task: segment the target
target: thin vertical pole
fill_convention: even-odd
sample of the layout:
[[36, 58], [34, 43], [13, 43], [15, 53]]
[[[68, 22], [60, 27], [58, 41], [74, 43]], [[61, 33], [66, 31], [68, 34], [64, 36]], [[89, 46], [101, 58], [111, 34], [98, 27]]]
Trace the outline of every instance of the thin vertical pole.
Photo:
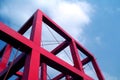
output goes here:
[[41, 80], [47, 80], [47, 65], [44, 63], [42, 63], [41, 66]]

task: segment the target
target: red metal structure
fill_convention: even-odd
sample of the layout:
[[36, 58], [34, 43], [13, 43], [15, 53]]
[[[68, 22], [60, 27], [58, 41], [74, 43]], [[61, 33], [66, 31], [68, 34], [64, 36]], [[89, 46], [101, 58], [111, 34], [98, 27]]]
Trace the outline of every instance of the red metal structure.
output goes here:
[[[67, 33], [58, 25], [48, 17], [42, 12], [39, 10], [37, 10], [33, 15], [21, 28], [18, 32], [15, 31], [10, 28], [1, 22], [0, 23], [0, 40], [1, 40], [7, 43], [5, 47], [2, 50], [1, 48], [0, 55], [1, 58], [0, 63], [0, 80], [4, 80], [8, 79], [12, 76], [14, 75], [18, 76], [16, 80], [47, 80], [47, 65], [61, 72], [61, 74], [57, 75], [51, 80], [59, 80], [63, 77], [67, 78], [65, 79], [68, 80], [94, 80], [94, 79], [87, 75], [84, 70], [83, 67], [85, 65], [90, 62], [92, 62], [92, 64], [99, 80], [104, 80], [104, 78], [93, 55], [83, 47], [73, 38]], [[60, 35], [66, 40], [56, 47], [51, 51], [48, 51], [42, 47], [41, 46], [41, 42], [42, 26], [42, 22], [44, 22], [46, 24]], [[67, 63], [56, 56], [60, 52], [68, 46], [70, 47], [70, 49], [74, 65], [75, 66], [72, 66]], [[13, 47], [21, 52], [22, 52], [18, 57], [17, 55], [13, 61], [9, 63], [9, 59], [12, 52], [11, 51]], [[30, 39], [25, 38], [23, 35], [30, 27], [32, 27], [31, 36], [30, 34]], [[84, 58], [86, 59], [81, 60], [79, 55], [78, 54], [78, 50], [79, 50], [88, 57]], [[19, 69], [23, 68], [24, 66], [24, 70], [22, 71]], [[38, 72], [41, 71], [41, 73]]]

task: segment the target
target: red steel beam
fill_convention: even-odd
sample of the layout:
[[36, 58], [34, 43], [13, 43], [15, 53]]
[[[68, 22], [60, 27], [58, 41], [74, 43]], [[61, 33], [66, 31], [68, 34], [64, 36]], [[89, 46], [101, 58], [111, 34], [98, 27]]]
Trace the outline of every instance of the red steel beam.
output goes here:
[[96, 58], [93, 58], [92, 63], [93, 66], [96, 73], [99, 80], [105, 80], [102, 74], [101, 73], [100, 68], [99, 68], [97, 63], [95, 59]]
[[[0, 39], [6, 42], [11, 44], [13, 47], [17, 48], [17, 49], [21, 46], [20, 50], [24, 52], [28, 52], [33, 46], [33, 42], [23, 36], [10, 28], [4, 24], [0, 22]], [[11, 41], [12, 41], [12, 42], [11, 43]], [[13, 42], [14, 42], [14, 43], [13, 44]], [[35, 44], [35, 46], [36, 46], [36, 45]]]
[[63, 42], [50, 52], [53, 53], [55, 55], [56, 55], [61, 51], [66, 48], [69, 44], [69, 42], [67, 41], [65, 41]]
[[81, 71], [83, 71], [82, 67], [82, 63], [80, 59], [76, 45], [74, 41], [75, 40], [72, 40], [70, 46], [70, 48], [73, 60], [74, 64], [74, 68], [75, 67]]
[[[65, 75], [62, 73], [58, 75], [51, 80], [57, 80], [63, 78]], [[86, 59], [82, 60], [82, 64], [84, 65], [88, 63], [90, 60], [89, 58], [84, 58]], [[19, 71], [15, 73], [17, 74], [16, 75], [20, 77], [24, 76], [23, 75], [23, 73]], [[41, 75], [44, 74], [46, 74], [47, 75], [45, 70], [47, 69], [43, 69], [43, 71]], [[42, 80], [47, 80], [46, 77], [40, 76], [43, 77], [43, 78], [40, 79]], [[45, 64], [44, 62], [44, 65], [46, 68]], [[46, 79], [43, 79], [44, 77]], [[44, 73], [44, 71], [45, 71], [45, 72]]]
[[84, 52], [82, 53], [89, 57], [92, 58], [94, 57], [90, 52], [79, 43], [76, 41], [75, 42], [76, 44], [78, 49], [82, 52]]
[[39, 80], [39, 67], [40, 63], [39, 65], [40, 61], [40, 54], [34, 49], [32, 49], [31, 53], [28, 54], [26, 59], [24, 67], [25, 67], [24, 70], [22, 80]]
[[30, 28], [33, 22], [34, 16], [33, 14], [27, 21], [25, 24], [24, 22], [24, 24], [18, 31], [18, 33], [23, 34]]
[[9, 60], [12, 48], [12, 46], [8, 44], [5, 49], [4, 52], [4, 53], [1, 60], [0, 61], [0, 72], [6, 68], [7, 66], [7, 64]]
[[41, 63], [41, 78], [39, 79], [43, 80], [47, 80], [47, 65], [45, 63]]
[[82, 65], [84, 65], [90, 62], [91, 61], [89, 57], [86, 58], [81, 61], [82, 63]]
[[[6, 36], [2, 36], [2, 35], [0, 35], [0, 39], [1, 37], [6, 37], [7, 36], [7, 37], [10, 37], [9, 40], [12, 39], [14, 41], [15, 40], [15, 41], [19, 41], [15, 44], [16, 46], [19, 46], [21, 43], [22, 45], [27, 45], [27, 46], [30, 46], [28, 48], [31, 47], [31, 48], [35, 48], [37, 51], [40, 51], [40, 53], [42, 52], [41, 50], [41, 48], [39, 48], [39, 46], [37, 46], [35, 44], [34, 45], [32, 41], [30, 41], [26, 38], [24, 37], [18, 33], [12, 30], [4, 25], [4, 26], [0, 27], [0, 30], [3, 31], [4, 35], [6, 35]], [[62, 64], [58, 64], [60, 63], [63, 62], [64, 65], [64, 62], [62, 60], [56, 57], [57, 57], [50, 53], [46, 53], [46, 50], [45, 53], [43, 52], [44, 53], [44, 56], [48, 57], [49, 59], [52, 59], [53, 64], [54, 62], [57, 63], [58, 66], [61, 65], [61, 68], [63, 66]], [[69, 64], [66, 64], [67, 66], [64, 66], [65, 67], [65, 70], [69, 71], [69, 70], [72, 70], [72, 71], [70, 71], [70, 73], [74, 73], [74, 75], [76, 75], [76, 72], [78, 72], [77, 74], [77, 76], [83, 76], [83, 77], [86, 77], [87, 76], [78, 71], [80, 71], [72, 67], [72, 66], [70, 66]], [[51, 55], [56, 58], [54, 59], [51, 58]], [[56, 62], [56, 59], [58, 59], [58, 61], [60, 60], [60, 62]], [[14, 44], [9, 42], [9, 43], [14, 45]], [[55, 65], [52, 65], [53, 67], [55, 67]], [[48, 55], [45, 55], [45, 54], [49, 54], [49, 56]], [[6, 35], [6, 34], [9, 34], [9, 35]], [[20, 49], [24, 47], [21, 47]], [[18, 40], [17, 38], [19, 38]], [[62, 69], [60, 69], [62, 71]], [[7, 32], [6, 32], [7, 29]], [[27, 44], [27, 43], [29, 43]], [[50, 61], [48, 60], [48, 61]], [[67, 69], [67, 68], [69, 68]], [[9, 29], [10, 29], [10, 30]], [[2, 32], [1, 32], [2, 33]], [[6, 33], [5, 32], [6, 32]], [[15, 34], [15, 35], [14, 34]], [[6, 40], [6, 39], [5, 39]], [[26, 47], [27, 48], [27, 47]], [[43, 50], [44, 51], [44, 50]], [[73, 69], [72, 68], [73, 68]], [[74, 70], [75, 69], [75, 70]], [[77, 70], [77, 71], [76, 71]]]
[[69, 41], [71, 40], [71, 36], [58, 25], [46, 15], [44, 13], [43, 16], [43, 22], [45, 23], [59, 34], [65, 39]]
[[[98, 77], [100, 80], [104, 80], [104, 78], [101, 73], [99, 68], [95, 60], [93, 55], [83, 47], [76, 41], [66, 32], [58, 25], [43, 13], [39, 10], [37, 10], [33, 16], [23, 25], [21, 29], [17, 32], [7, 27], [7, 26], [0, 22], [0, 39], [8, 43], [14, 47], [16, 48], [20, 48], [20, 51], [27, 53], [26, 56], [27, 54], [26, 61], [24, 56], [20, 58], [24, 58], [25, 62], [25, 65], [21, 64], [19, 65], [19, 69], [18, 67], [14, 72], [13, 70], [15, 66], [18, 66], [18, 64], [21, 60], [19, 57], [12, 67], [12, 68], [10, 71], [10, 73], [7, 78], [8, 78], [13, 74], [19, 70], [20, 68], [24, 66], [25, 68], [23, 73], [22, 80], [38, 80], [39, 78], [39, 68], [40, 64], [41, 64], [41, 68], [42, 76], [41, 76], [43, 80], [46, 80], [47, 78], [47, 71], [46, 64], [52, 67], [66, 75], [68, 75], [72, 76], [72, 78], [76, 80], [76, 79], [93, 80], [93, 79], [85, 74], [82, 70], [83, 65], [87, 64], [88, 62], [92, 60], [93, 66], [94, 67], [96, 72], [97, 72]], [[66, 40], [50, 52], [49, 52], [41, 47], [41, 39], [42, 21], [45, 23], [59, 34]], [[55, 56], [57, 54], [68, 46], [70, 43], [70, 48], [72, 55], [75, 67], [72, 66]], [[32, 25], [32, 31], [30, 36], [30, 40], [21, 35], [22, 34], [24, 34]], [[88, 57], [83, 60], [81, 61], [79, 57], [78, 58], [78, 53], [77, 49], [78, 49], [82, 52]], [[0, 78], [2, 79], [8, 69], [7, 68], [3, 71], [5, 72], [0, 73]], [[40, 63], [41, 62], [41, 60], [43, 64]], [[34, 74], [34, 76], [31, 75]], [[33, 66], [34, 64], [34, 68]], [[44, 73], [42, 72], [46, 72]], [[11, 42], [12, 41], [14, 42]]]
[[[61, 72], [64, 72], [62, 73], [67, 74], [71, 75], [71, 74], [78, 79], [78, 78], [81, 79], [82, 77], [86, 79], [93, 80], [93, 79], [88, 76], [76, 68], [65, 62], [59, 58], [53, 55], [53, 54], [42, 48], [40, 49], [41, 55], [42, 57], [45, 62], [45, 63], [54, 68]], [[58, 68], [58, 66], [59, 66], [59, 67]]]
[[[8, 79], [19, 70], [22, 68], [25, 62], [26, 54], [23, 53], [20, 55], [15, 59], [13, 64], [10, 70], [8, 75], [7, 75], [6, 79]], [[3, 80], [5, 76], [9, 69], [9, 66], [8, 66], [4, 69], [5, 70], [1, 72], [0, 75], [0, 79]]]
[[[51, 80], [57, 80], [63, 78], [65, 75], [62, 73], [58, 75]], [[90, 59], [88, 57], [86, 58], [81, 61], [82, 63], [82, 65], [84, 65], [88, 63], [89, 61], [90, 63]]]
[[[25, 63], [23, 75], [22, 80], [38, 80], [39, 78], [39, 72], [40, 58], [40, 53], [39, 55], [38, 51], [36, 51], [33, 47], [31, 53], [27, 55], [27, 58]], [[33, 41], [35, 45], [41, 46], [41, 40], [42, 26], [42, 15], [40, 11], [36, 11], [36, 13], [35, 13], [33, 22], [32, 27], [32, 31], [30, 36], [30, 40], [32, 40]], [[33, 75], [34, 73], [34, 77]]]

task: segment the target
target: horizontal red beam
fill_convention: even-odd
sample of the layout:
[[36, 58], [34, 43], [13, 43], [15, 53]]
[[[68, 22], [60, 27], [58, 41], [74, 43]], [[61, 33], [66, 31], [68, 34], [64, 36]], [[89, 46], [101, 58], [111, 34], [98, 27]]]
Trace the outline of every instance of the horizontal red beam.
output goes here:
[[94, 58], [94, 56], [85, 48], [79, 43], [76, 41], [75, 41], [77, 48], [82, 52], [84, 52], [82, 53], [91, 58]]
[[[65, 75], [62, 73], [58, 75], [51, 80], [57, 80], [63, 78]], [[82, 65], [84, 65], [88, 63], [89, 61], [90, 63], [90, 59], [88, 57], [82, 60]]]
[[87, 57], [88, 58], [83, 59], [82, 61], [82, 65], [84, 65], [91, 61], [91, 59]]
[[[9, 28], [5, 25], [1, 23], [0, 24], [0, 39], [5, 39], [3, 40], [9, 43], [13, 46], [18, 47], [19, 45], [23, 47], [19, 48], [24, 52], [27, 50], [25, 49], [33, 49], [33, 48], [40, 53], [41, 53], [44, 59], [48, 59], [46, 60], [45, 60], [47, 64], [60, 71], [64, 73], [69, 72], [68, 74], [72, 74], [75, 76], [73, 77], [80, 78], [84, 77], [86, 79], [93, 80], [93, 79], [82, 73], [82, 72], [75, 68], [70, 65], [57, 57], [51, 53], [43, 49], [38, 46], [37, 46], [31, 41], [26, 38], [15, 31], [13, 31], [13, 30]], [[8, 38], [10, 39], [6, 39], [6, 37]], [[10, 41], [14, 41], [14, 43], [12, 42]], [[4, 33], [4, 37], [3, 35]], [[60, 67], [57, 67], [58, 66]]]
[[[13, 30], [1, 22], [0, 23], [0, 39], [6, 42], [11, 44], [12, 46], [18, 49], [19, 47], [21, 51], [25, 51], [26, 52], [30, 50], [32, 48], [36, 46], [35, 44], [34, 46], [34, 43], [28, 39], [17, 32]], [[13, 44], [13, 42], [14, 42], [14, 43]]]
[[67, 41], [65, 41], [63, 42], [50, 52], [53, 53], [55, 56], [57, 54], [64, 49], [69, 45], [69, 42]]
[[[65, 31], [51, 19], [46, 15], [43, 13], [43, 22], [47, 24], [47, 25], [53, 29], [63, 37], [65, 37], [63, 38], [67, 40], [68, 41], [72, 41], [70, 40], [75, 39]], [[86, 56], [93, 57], [93, 55], [88, 51], [86, 50], [88, 49], [86, 49], [80, 44], [76, 41], [75, 41], [77, 46], [79, 50], [83, 52]], [[39, 9], [39, 11], [40, 11], [40, 10]]]
[[[79, 77], [79, 79], [83, 77], [84, 77], [84, 79], [88, 80], [86, 79], [90, 80], [94, 80], [93, 79], [82, 72], [74, 67], [65, 62], [59, 58], [55, 56], [51, 53], [42, 48], [41, 47], [40, 52], [43, 58], [46, 63], [47, 64], [52, 67], [56, 69], [61, 72], [65, 73], [63, 74], [68, 74], [72, 76], [75, 78], [76, 76], [77, 80]], [[58, 68], [58, 66], [59, 66], [59, 67]], [[73, 76], [73, 75], [74, 75], [75, 76]], [[80, 77], [80, 76], [81, 76], [82, 77]]]

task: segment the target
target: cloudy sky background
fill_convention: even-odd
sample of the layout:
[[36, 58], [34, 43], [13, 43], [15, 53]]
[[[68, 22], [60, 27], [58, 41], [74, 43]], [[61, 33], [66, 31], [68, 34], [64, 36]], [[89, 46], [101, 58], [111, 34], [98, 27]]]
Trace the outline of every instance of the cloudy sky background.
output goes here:
[[25, 0], [9, 0], [11, 1], [4, 0], [0, 0], [0, 21], [8, 25], [15, 30], [18, 30], [33, 13], [39, 8], [64, 29], [69, 33], [76, 39], [81, 42], [81, 44], [85, 47], [91, 52], [95, 55], [97, 61], [101, 69], [105, 76], [106, 80], [119, 80], [120, 78], [120, 66], [119, 62], [120, 52], [119, 54], [120, 46], [120, 39], [119, 35], [120, 29], [120, 4], [119, 6], [120, 1], [118, 0], [102, 0], [98, 1], [94, 0], [49, 0], [49, 2], [45, 0], [40, 0], [36, 1], [30, 0], [23, 1]]

